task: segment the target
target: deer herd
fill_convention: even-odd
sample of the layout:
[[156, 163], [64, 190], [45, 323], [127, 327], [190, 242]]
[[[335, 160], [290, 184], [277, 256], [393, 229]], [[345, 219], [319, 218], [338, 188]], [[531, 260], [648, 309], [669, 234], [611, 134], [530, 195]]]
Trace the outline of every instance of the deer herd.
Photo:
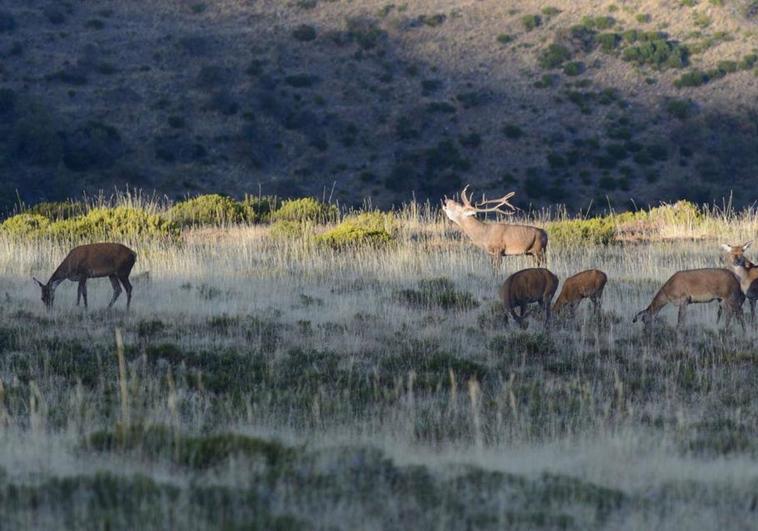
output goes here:
[[[467, 186], [460, 192], [461, 202], [445, 197], [442, 208], [446, 216], [478, 247], [491, 256], [494, 268], [499, 268], [503, 256], [528, 255], [534, 257], [537, 267], [524, 269], [509, 276], [499, 288], [499, 297], [503, 305], [506, 324], [510, 317], [522, 328], [528, 327], [526, 318], [534, 312], [528, 306], [536, 303], [544, 316], [545, 327], [549, 326], [552, 314], [566, 313], [570, 317], [574, 316], [576, 308], [583, 299], [591, 299], [596, 319], [600, 322], [601, 301], [608, 275], [597, 269], [582, 271], [566, 279], [556, 302], [551, 303], [559, 285], [559, 278], [546, 268], [548, 236], [545, 230], [533, 226], [500, 222], [490, 223], [477, 220], [476, 214], [494, 212], [511, 216], [517, 209], [508, 201], [516, 194], [512, 191], [501, 198], [472, 203]], [[680, 271], [672, 275], [657, 292], [649, 306], [636, 314], [632, 322], [641, 320], [648, 329], [661, 309], [670, 304], [678, 307], [677, 329], [684, 326], [688, 304], [719, 301], [717, 323], [725, 313], [725, 329], [734, 317], [745, 329], [742, 308], [745, 298], [749, 299], [752, 321], [758, 296], [758, 268], [743, 255], [752, 242], [740, 245], [721, 245], [726, 254], [726, 268], [709, 268]], [[46, 283], [33, 278], [40, 288], [42, 301], [52, 311], [56, 287], [65, 280], [78, 282], [77, 307], [82, 299], [87, 308], [87, 279], [109, 277], [113, 288], [113, 295], [107, 308], [112, 308], [124, 288], [127, 296], [127, 311], [131, 304], [132, 288], [129, 277], [136, 260], [136, 253], [124, 245], [113, 243], [97, 243], [78, 246], [71, 250]]]

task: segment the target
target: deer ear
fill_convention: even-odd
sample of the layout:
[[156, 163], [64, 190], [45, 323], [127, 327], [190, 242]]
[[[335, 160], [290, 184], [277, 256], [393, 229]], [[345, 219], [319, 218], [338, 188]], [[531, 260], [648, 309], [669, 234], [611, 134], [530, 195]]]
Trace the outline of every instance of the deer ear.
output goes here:
[[35, 282], [41, 287], [44, 287], [44, 284], [34, 277], [32, 277]]
[[744, 243], [742, 247], [743, 251], [750, 247], [752, 240], [745, 243]]
[[726, 244], [721, 244], [721, 247], [724, 251], [731, 252], [732, 249], [730, 245]]

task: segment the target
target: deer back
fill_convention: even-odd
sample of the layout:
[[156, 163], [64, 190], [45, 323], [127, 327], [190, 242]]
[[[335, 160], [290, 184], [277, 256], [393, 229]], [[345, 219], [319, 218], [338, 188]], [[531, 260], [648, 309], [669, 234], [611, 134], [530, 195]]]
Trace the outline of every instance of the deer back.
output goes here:
[[54, 276], [58, 278], [80, 278], [84, 277], [91, 278], [128, 274], [136, 260], [136, 253], [124, 245], [113, 243], [96, 243], [79, 246], [72, 249], [55, 272]]

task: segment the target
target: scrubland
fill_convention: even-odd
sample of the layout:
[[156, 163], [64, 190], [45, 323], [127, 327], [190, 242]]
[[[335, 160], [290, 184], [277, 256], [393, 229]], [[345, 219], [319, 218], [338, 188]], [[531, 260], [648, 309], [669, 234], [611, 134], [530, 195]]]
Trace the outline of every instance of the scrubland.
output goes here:
[[[75, 283], [60, 286], [53, 314], [46, 313], [31, 275], [46, 279], [74, 242], [45, 235], [19, 237], [7, 229], [0, 236], [0, 509], [9, 528], [446, 529], [633, 529], [752, 528], [758, 514], [758, 352], [754, 325], [724, 333], [716, 324], [716, 304], [693, 306], [684, 334], [674, 332], [675, 311], [667, 310], [649, 335], [630, 321], [674, 270], [719, 265], [719, 243], [752, 239], [758, 226], [754, 213], [683, 211], [687, 205], [622, 220], [610, 242], [572, 238], [559, 220], [532, 219], [556, 235], [549, 248], [548, 267], [561, 278], [594, 266], [609, 274], [600, 323], [582, 306], [575, 321], [558, 321], [549, 332], [534, 320], [526, 331], [506, 325], [496, 296], [498, 284], [510, 273], [533, 264], [525, 257], [510, 257], [496, 273], [485, 254], [469, 245], [435, 209], [415, 204], [384, 218], [389, 237], [335, 246], [317, 236], [330, 227], [316, 221], [276, 234], [276, 224], [222, 223], [218, 226], [185, 226], [176, 238], [139, 237], [130, 242], [138, 254], [132, 311], [127, 314], [121, 299], [112, 311], [104, 310], [111, 291], [107, 279], [89, 282], [90, 311], [75, 307]], [[562, 221], [575, 224], [604, 224], [604, 220]]]

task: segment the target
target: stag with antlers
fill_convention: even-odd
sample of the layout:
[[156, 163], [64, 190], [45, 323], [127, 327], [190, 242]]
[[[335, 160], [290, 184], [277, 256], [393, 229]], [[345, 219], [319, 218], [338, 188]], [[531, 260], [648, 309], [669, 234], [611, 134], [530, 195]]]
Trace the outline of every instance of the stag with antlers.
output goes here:
[[[495, 212], [506, 215], [512, 215], [516, 208], [509, 201], [516, 193], [511, 192], [498, 199], [483, 201], [472, 205], [470, 196], [465, 195], [469, 187], [468, 184], [461, 192], [461, 202], [446, 198], [443, 205], [443, 210], [449, 219], [455, 223], [469, 238], [475, 245], [481, 248], [491, 256], [495, 267], [499, 268], [502, 256], [523, 255], [530, 255], [535, 258], [537, 265], [544, 265], [546, 261], [546, 252], [548, 241], [547, 233], [543, 230], [533, 226], [503, 223], [486, 223], [476, 219], [475, 214], [480, 213]], [[505, 206], [509, 211], [502, 210]]]

